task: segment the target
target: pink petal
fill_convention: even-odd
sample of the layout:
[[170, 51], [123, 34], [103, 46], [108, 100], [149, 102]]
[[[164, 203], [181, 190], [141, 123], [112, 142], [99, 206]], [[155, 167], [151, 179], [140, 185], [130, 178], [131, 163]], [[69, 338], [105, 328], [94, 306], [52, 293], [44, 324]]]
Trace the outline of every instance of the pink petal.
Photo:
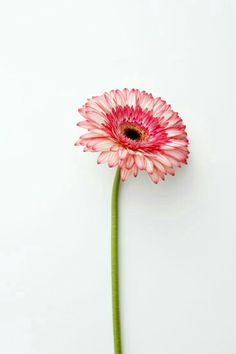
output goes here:
[[121, 179], [123, 182], [126, 181], [131, 174], [131, 170], [128, 170], [124, 168], [122, 168], [120, 172], [121, 172]]
[[127, 169], [131, 169], [133, 167], [134, 163], [134, 159], [132, 155], [128, 155], [128, 157], [126, 159], [126, 167]]
[[125, 159], [128, 153], [127, 149], [120, 149], [119, 151], [119, 155], [120, 159]]
[[143, 155], [139, 154], [137, 154], [133, 157], [135, 157], [135, 162], [137, 166], [140, 170], [144, 170], [145, 168], [145, 163]]
[[147, 171], [149, 173], [153, 173], [153, 170], [154, 168], [152, 160], [147, 157], [145, 157], [146, 172]]
[[97, 163], [100, 164], [108, 161], [109, 159], [110, 153], [112, 152], [108, 151], [102, 151], [99, 156], [97, 160]]
[[155, 184], [157, 184], [159, 182], [160, 178], [157, 168], [156, 170], [155, 168], [152, 174], [149, 174], [150, 177]]
[[81, 121], [77, 123], [77, 126], [79, 126], [86, 129], [90, 130], [96, 128], [96, 124], [93, 124], [87, 120], [83, 121]]
[[157, 154], [156, 157], [157, 160], [161, 163], [165, 165], [170, 167], [172, 166], [170, 161], [167, 157], [162, 154]]
[[116, 152], [110, 152], [108, 163], [108, 166], [111, 167], [117, 166], [119, 161], [118, 153]]
[[93, 150], [96, 151], [100, 151], [104, 150], [104, 151], [108, 150], [113, 146], [113, 142], [108, 140], [104, 140], [106, 139], [102, 140], [104, 141], [98, 142], [93, 146]]

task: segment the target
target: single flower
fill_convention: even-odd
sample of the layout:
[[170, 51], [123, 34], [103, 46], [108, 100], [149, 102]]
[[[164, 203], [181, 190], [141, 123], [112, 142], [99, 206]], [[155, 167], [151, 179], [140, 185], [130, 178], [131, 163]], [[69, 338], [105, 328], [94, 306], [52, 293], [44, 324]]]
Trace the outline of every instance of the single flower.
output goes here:
[[119, 197], [120, 179], [124, 181], [131, 175], [136, 177], [139, 170], [146, 170], [153, 182], [158, 183], [160, 179], [164, 180], [167, 173], [174, 175], [174, 168], [186, 163], [189, 153], [187, 135], [181, 118], [162, 98], [154, 98], [151, 94], [135, 89], [129, 90], [125, 88], [124, 90], [113, 90], [100, 96], [91, 97], [79, 111], [85, 120], [78, 123], [79, 126], [88, 129], [89, 133], [82, 135], [75, 145], [84, 145], [84, 151], [100, 152], [98, 163], [108, 162], [109, 167], [117, 167], [112, 191], [111, 214], [111, 274], [114, 354], [122, 354], [119, 295], [119, 254], [118, 249], [119, 209]]
[[167, 173], [174, 175], [174, 168], [186, 164], [189, 152], [187, 134], [182, 120], [177, 113], [172, 110], [170, 105], [160, 98], [154, 98], [151, 94], [135, 89], [129, 90], [126, 88], [122, 90], [113, 90], [100, 96], [95, 96], [88, 100], [78, 112], [86, 119], [78, 123], [78, 126], [85, 128], [90, 132], [82, 135], [75, 145], [84, 145], [84, 151], [100, 152], [97, 162], [98, 164], [107, 162], [110, 168], [116, 166], [120, 169], [121, 180], [125, 181], [128, 177], [132, 175], [136, 177], [139, 170], [146, 170], [146, 171], [154, 183], [158, 183], [160, 179], [164, 180]]

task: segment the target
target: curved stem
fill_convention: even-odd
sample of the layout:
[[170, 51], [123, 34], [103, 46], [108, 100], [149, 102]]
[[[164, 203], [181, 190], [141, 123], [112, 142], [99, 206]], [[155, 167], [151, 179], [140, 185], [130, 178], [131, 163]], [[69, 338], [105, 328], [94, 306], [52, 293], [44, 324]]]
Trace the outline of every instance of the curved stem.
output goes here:
[[114, 349], [114, 354], [122, 354], [121, 345], [120, 320], [119, 292], [119, 268], [118, 245], [118, 206], [120, 179], [120, 172], [118, 167], [117, 170], [114, 181], [113, 186], [112, 192], [111, 215], [111, 259], [112, 281], [112, 301], [113, 323]]

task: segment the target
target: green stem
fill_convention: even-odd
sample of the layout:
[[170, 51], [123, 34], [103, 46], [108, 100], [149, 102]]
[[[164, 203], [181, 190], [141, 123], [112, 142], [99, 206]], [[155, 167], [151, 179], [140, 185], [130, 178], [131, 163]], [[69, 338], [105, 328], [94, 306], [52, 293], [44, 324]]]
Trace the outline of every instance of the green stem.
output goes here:
[[114, 181], [113, 186], [112, 192], [111, 215], [111, 258], [112, 280], [112, 301], [113, 323], [114, 349], [114, 354], [122, 354], [121, 344], [120, 321], [120, 317], [119, 294], [119, 268], [118, 245], [118, 206], [120, 179], [120, 172], [118, 167], [117, 170]]

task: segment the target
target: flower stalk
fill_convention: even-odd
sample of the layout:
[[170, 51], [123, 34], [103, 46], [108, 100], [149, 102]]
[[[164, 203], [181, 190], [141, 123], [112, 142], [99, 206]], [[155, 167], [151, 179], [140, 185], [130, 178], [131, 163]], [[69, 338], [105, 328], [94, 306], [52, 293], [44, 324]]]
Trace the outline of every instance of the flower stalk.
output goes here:
[[122, 354], [121, 340], [120, 321], [120, 315], [119, 292], [119, 254], [118, 231], [119, 201], [120, 174], [119, 168], [117, 168], [112, 190], [111, 213], [111, 264], [112, 286], [112, 304], [113, 326], [114, 348], [114, 354]]

